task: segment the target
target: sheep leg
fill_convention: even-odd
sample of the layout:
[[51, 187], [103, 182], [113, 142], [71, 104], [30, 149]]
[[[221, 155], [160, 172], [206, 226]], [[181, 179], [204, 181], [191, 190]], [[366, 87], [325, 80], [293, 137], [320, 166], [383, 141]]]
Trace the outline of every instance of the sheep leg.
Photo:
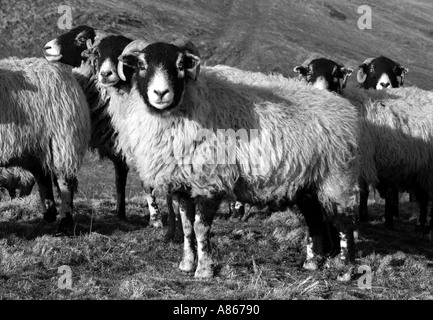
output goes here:
[[360, 179], [359, 183], [360, 191], [360, 195], [359, 214], [359, 218], [361, 222], [367, 222], [368, 220], [368, 206], [369, 188], [369, 184], [365, 181]]
[[183, 238], [182, 223], [179, 210], [179, 202], [177, 196], [174, 200], [170, 190], [166, 196], [168, 212], [168, 229], [165, 235], [165, 240], [168, 241], [180, 242]]
[[355, 260], [355, 254], [354, 227], [353, 218], [339, 214], [332, 216], [332, 222], [337, 229], [339, 233], [340, 245], [340, 251], [339, 256], [340, 260], [344, 263], [353, 263]]
[[126, 194], [126, 185], [129, 168], [125, 162], [122, 159], [116, 158], [112, 160], [115, 170], [115, 180], [117, 197], [116, 206], [116, 213], [118, 218], [125, 221], [127, 220], [126, 215], [126, 200], [125, 202]]
[[149, 226], [151, 227], [158, 228], [162, 228], [163, 224], [162, 223], [162, 215], [157, 204], [156, 199], [154, 192], [154, 189], [149, 187], [144, 187], [142, 183], [144, 190], [144, 192], [145, 192], [148, 204], [148, 208], [150, 213]]
[[388, 185], [386, 185], [385, 197], [385, 226], [389, 228], [393, 228], [393, 218], [394, 216], [398, 216], [399, 215], [394, 213], [399, 211], [398, 210], [398, 188], [392, 186]]
[[298, 194], [296, 204], [300, 210], [304, 217], [308, 228], [307, 245], [307, 252], [306, 259], [302, 267], [309, 270], [317, 270], [323, 261], [323, 233], [324, 229], [323, 212], [323, 208], [315, 194], [306, 193], [302, 192], [302, 195]]
[[35, 178], [37, 184], [42, 207], [43, 217], [44, 221], [49, 222], [53, 222], [56, 220], [57, 212], [55, 205], [51, 174], [44, 171], [42, 167], [36, 166], [29, 167], [24, 167], [32, 173]]
[[211, 199], [206, 199], [202, 197], [198, 197], [196, 200], [196, 211], [194, 224], [194, 228], [197, 244], [197, 253], [198, 259], [197, 268], [195, 274], [195, 278], [209, 278], [213, 276], [213, 269], [214, 263], [211, 255], [210, 232], [213, 219], [221, 201], [217, 198]]
[[69, 235], [71, 229], [73, 225], [73, 200], [74, 192], [76, 185], [76, 178], [58, 178], [58, 186], [60, 191], [61, 203], [60, 216], [61, 220], [57, 230], [57, 235]]
[[178, 204], [182, 223], [184, 238], [183, 258], [180, 263], [179, 267], [182, 271], [189, 272], [194, 271], [194, 265], [196, 253], [195, 248], [194, 222], [195, 210], [195, 205], [192, 199], [188, 195], [177, 193], [173, 194], [173, 202]]
[[427, 219], [429, 197], [427, 192], [421, 188], [417, 188], [415, 192], [415, 196], [419, 203], [420, 212], [418, 221], [417, 226], [416, 228], [423, 232], [425, 231]]

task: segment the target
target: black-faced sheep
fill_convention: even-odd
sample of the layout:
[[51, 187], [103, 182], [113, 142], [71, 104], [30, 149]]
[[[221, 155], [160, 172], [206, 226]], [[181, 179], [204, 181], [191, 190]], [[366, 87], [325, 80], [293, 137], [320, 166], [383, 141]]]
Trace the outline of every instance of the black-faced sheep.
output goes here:
[[30, 172], [19, 167], [0, 167], [0, 186], [8, 190], [11, 200], [17, 197], [16, 191], [18, 188], [19, 192], [19, 196], [22, 197], [30, 195], [31, 192], [35, 183], [35, 180], [33, 176]]
[[[365, 159], [367, 155], [372, 156], [376, 167], [378, 180], [376, 182], [360, 177], [360, 192], [359, 215], [361, 221], [368, 221], [368, 201], [369, 187], [368, 182], [373, 183], [385, 201], [385, 222], [387, 226], [393, 226], [392, 215], [398, 216], [398, 193], [405, 190], [418, 194], [420, 206], [420, 218], [419, 225], [423, 230], [426, 223], [427, 207], [427, 195], [424, 186], [412, 181], [414, 176], [421, 174], [421, 167], [418, 159], [403, 152], [398, 152], [384, 144], [383, 132], [376, 127], [386, 123], [387, 127], [382, 129], [387, 132], [386, 142], [395, 147], [403, 144], [412, 145], [409, 141], [418, 139], [412, 132], [426, 132], [431, 124], [429, 114], [432, 110], [427, 107], [433, 103], [430, 93], [414, 88], [390, 92], [389, 95], [375, 92], [365, 92], [350, 87], [348, 92], [342, 92], [343, 97], [347, 97], [360, 108], [360, 113], [365, 119], [363, 127], [367, 132], [362, 133], [362, 137], [369, 136], [375, 148], [361, 142], [360, 147], [366, 150], [372, 149], [373, 153], [361, 152], [361, 158]], [[384, 57], [373, 59], [368, 59], [359, 67], [358, 76], [367, 87], [376, 88], [373, 84], [374, 79], [390, 79], [393, 87], [403, 84], [404, 75], [408, 72], [406, 68]], [[309, 83], [315, 83], [316, 78], [331, 79], [339, 64], [329, 64], [322, 64], [320, 68], [314, 67], [305, 67], [310, 71], [302, 73], [303, 78], [309, 73]], [[413, 129], [392, 125], [402, 121], [406, 122]], [[392, 173], [393, 168], [397, 170], [390, 182], [389, 177]], [[423, 117], [422, 121], [417, 121], [418, 111]], [[397, 72], [401, 72], [401, 81], [397, 80]], [[424, 99], [416, 100], [416, 94], [420, 94]], [[416, 108], [419, 102], [424, 104], [421, 109]], [[382, 90], [390, 86], [379, 84]], [[415, 111], [413, 115], [409, 114], [412, 107]], [[424, 134], [424, 140], [428, 143], [428, 138]], [[395, 168], [395, 163], [399, 163], [399, 168]], [[294, 71], [299, 71], [301, 67], [297, 67]], [[428, 152], [429, 148], [425, 148], [424, 152]], [[375, 100], [380, 103], [370, 103]]]
[[[322, 253], [324, 216], [332, 220], [350, 238], [351, 232], [342, 228], [343, 215], [335, 214], [337, 204], [342, 208], [347, 207], [352, 199], [351, 192], [356, 184], [357, 162], [358, 117], [355, 107], [345, 100], [328, 92], [318, 90], [278, 75], [268, 76], [227, 67], [203, 67], [199, 76], [200, 59], [185, 46], [163, 43], [148, 44], [142, 41], [134, 41], [126, 47], [119, 59], [119, 72], [126, 65], [135, 69], [130, 94], [123, 97], [122, 103], [112, 103], [108, 108], [118, 135], [119, 142], [128, 162], [136, 167], [143, 182], [153, 186], [165, 187], [171, 185], [175, 195], [180, 200], [184, 239], [184, 252], [180, 267], [183, 271], [192, 271], [197, 250], [198, 260], [195, 277], [212, 277], [212, 261], [210, 249], [210, 230], [214, 215], [222, 199], [235, 197], [241, 201], [296, 204], [305, 216], [309, 229], [309, 242], [305, 267], [317, 268], [317, 259]], [[341, 249], [343, 258], [353, 258], [353, 252], [343, 240]], [[237, 82], [225, 76], [233, 70], [240, 75]]]
[[298, 73], [300, 78], [305, 79], [309, 83], [320, 89], [325, 89], [333, 92], [340, 93], [346, 86], [348, 77], [353, 73], [353, 69], [345, 67], [341, 64], [335, 62], [335, 61], [325, 58], [318, 58], [310, 61], [304, 65], [296, 66], [293, 70]]
[[[127, 83], [119, 78], [117, 74], [117, 58], [122, 52], [124, 48], [132, 39], [118, 35], [109, 35], [87, 26], [79, 26], [45, 44], [45, 56], [50, 61], [56, 61], [70, 65], [74, 67], [73, 71], [84, 90], [89, 104], [91, 116], [91, 138], [89, 146], [91, 150], [97, 151], [102, 159], [107, 158], [114, 163], [117, 195], [117, 214], [120, 219], [126, 220], [125, 201], [126, 182], [129, 169], [126, 163], [121, 149], [115, 150], [116, 134], [111, 124], [111, 118], [106, 109], [110, 103], [110, 98], [106, 91], [107, 86], [117, 89], [127, 87]], [[162, 227], [161, 215], [152, 190], [146, 190], [150, 214], [150, 225], [157, 227]], [[94, 49], [98, 43], [98, 48]]]
[[393, 226], [393, 216], [398, 215], [398, 191], [413, 191], [420, 206], [420, 217], [419, 226], [424, 229], [426, 222], [429, 194], [431, 197], [433, 178], [433, 93], [414, 87], [406, 87], [379, 91], [354, 88], [347, 88], [342, 95], [361, 109], [364, 124], [361, 128], [362, 137], [371, 140], [360, 145], [361, 153], [361, 159], [373, 158], [378, 180], [374, 182], [362, 177], [360, 208], [360, 220], [367, 220], [368, 183], [374, 184], [385, 199], [385, 223], [389, 226]]
[[75, 183], [75, 177], [80, 167], [87, 148], [90, 135], [90, 117], [85, 96], [81, 87], [71, 73], [69, 68], [51, 64], [44, 59], [30, 58], [25, 59], [9, 58], [0, 61], [0, 166], [20, 166], [32, 173], [38, 185], [45, 220], [54, 221], [57, 213], [54, 200], [51, 176], [57, 177], [62, 203], [61, 203], [59, 232], [66, 231], [72, 225], [73, 194]]
[[405, 75], [410, 71], [398, 63], [384, 56], [381, 56], [376, 58], [368, 58], [358, 67], [357, 78], [358, 83], [365, 89], [375, 89], [380, 90], [388, 88], [396, 88], [402, 86], [404, 83]]

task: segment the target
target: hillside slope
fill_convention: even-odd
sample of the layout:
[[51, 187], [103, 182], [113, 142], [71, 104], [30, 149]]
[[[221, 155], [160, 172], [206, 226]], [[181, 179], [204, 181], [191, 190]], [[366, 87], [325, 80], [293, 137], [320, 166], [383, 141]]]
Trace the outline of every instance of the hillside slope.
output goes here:
[[[426, 89], [432, 89], [431, 75], [433, 67], [429, 62], [433, 60], [433, 29], [430, 25], [433, 14], [433, 3], [429, 0], [390, 0], [386, 2], [369, 0], [309, 0], [305, 1], [297, 0], [161, 0], [157, 2], [149, 0], [123, 0], [93, 1], [69, 0], [67, 4], [73, 9], [73, 26], [86, 24], [112, 32], [130, 33], [135, 36], [145, 36], [150, 39], [171, 40], [180, 36], [190, 37], [199, 48], [206, 63], [210, 65], [221, 63], [246, 69], [267, 72], [279, 72], [286, 76], [294, 77], [293, 67], [309, 58], [319, 55], [332, 58], [348, 66], [355, 67], [368, 57], [382, 54], [398, 61], [411, 70], [407, 78], [407, 85], [413, 84]], [[34, 1], [20, 0], [14, 1], [0, 0], [0, 57], [17, 56], [42, 56], [43, 44], [63, 31], [56, 26], [59, 18], [58, 6], [66, 2], [62, 0], [46, 1], [38, 0]], [[357, 12], [359, 5], [370, 5], [373, 12], [373, 28], [369, 30], [358, 30], [357, 21], [360, 16]], [[354, 75], [349, 81], [355, 83]]]

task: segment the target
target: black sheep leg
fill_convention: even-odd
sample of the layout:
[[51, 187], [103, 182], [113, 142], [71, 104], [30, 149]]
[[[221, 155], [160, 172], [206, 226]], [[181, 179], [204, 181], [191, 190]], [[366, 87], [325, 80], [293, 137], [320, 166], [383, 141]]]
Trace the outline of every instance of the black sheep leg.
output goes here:
[[304, 191], [300, 191], [297, 195], [296, 204], [300, 210], [304, 217], [308, 228], [307, 249], [307, 254], [306, 259], [303, 265], [304, 268], [310, 270], [314, 270], [318, 269], [324, 258], [323, 245], [323, 233], [326, 228], [324, 221], [323, 208], [316, 195], [314, 192]]
[[213, 198], [197, 197], [195, 199], [196, 212], [194, 224], [194, 231], [197, 244], [197, 266], [195, 274], [195, 278], [208, 278], [213, 276], [213, 269], [214, 265], [211, 253], [210, 232], [213, 219], [222, 199], [217, 197]]
[[125, 201], [126, 193], [126, 185], [129, 168], [125, 162], [120, 158], [119, 157], [112, 159], [115, 170], [115, 180], [117, 197], [116, 208], [116, 213], [119, 219], [127, 221], [126, 214], [126, 199]]
[[387, 186], [386, 184], [385, 199], [385, 226], [389, 228], [393, 228], [393, 218], [394, 216], [398, 216], [399, 204], [399, 195], [398, 188], [394, 186], [392, 186], [388, 184]]
[[359, 182], [360, 191], [360, 195], [359, 214], [359, 218], [361, 222], [367, 222], [368, 220], [368, 206], [369, 188], [369, 184], [361, 178]]
[[184, 236], [183, 231], [182, 222], [179, 210], [179, 197], [173, 197], [171, 190], [169, 190], [166, 196], [168, 212], [168, 229], [165, 235], [165, 240], [168, 241], [181, 242]]
[[39, 163], [38, 159], [31, 159], [28, 163], [31, 165], [23, 165], [23, 167], [32, 173], [35, 178], [37, 184], [41, 202], [43, 215], [43, 219], [48, 222], [53, 222], [56, 220], [57, 212], [55, 205], [53, 187], [51, 175], [50, 173], [45, 171]]
[[72, 228], [74, 224], [73, 217], [73, 201], [74, 193], [77, 188], [77, 180], [74, 176], [72, 177], [64, 177], [58, 179], [58, 186], [61, 199], [60, 222], [57, 232], [58, 235], [70, 235], [72, 232]]

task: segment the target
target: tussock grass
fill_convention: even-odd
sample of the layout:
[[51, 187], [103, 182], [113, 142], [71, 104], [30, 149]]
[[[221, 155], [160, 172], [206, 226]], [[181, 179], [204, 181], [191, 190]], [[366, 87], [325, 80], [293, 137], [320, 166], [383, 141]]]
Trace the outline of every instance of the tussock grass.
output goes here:
[[[143, 201], [138, 195], [127, 201], [128, 222], [119, 221], [114, 214], [114, 200], [105, 199], [77, 198], [75, 202], [76, 210], [76, 233], [74, 237], [53, 237], [56, 225], [45, 224], [40, 217], [37, 197], [33, 195], [27, 198], [1, 202], [0, 233], [0, 297], [4, 299], [238, 299], [420, 299], [433, 299], [432, 259], [433, 251], [431, 244], [413, 231], [414, 223], [413, 217], [417, 211], [413, 204], [402, 202], [402, 215], [396, 222], [396, 229], [391, 231], [384, 228], [381, 219], [382, 205], [370, 203], [373, 219], [372, 223], [361, 225], [356, 265], [352, 266], [352, 278], [346, 282], [337, 281], [338, 274], [347, 270], [330, 260], [325, 268], [315, 272], [303, 271], [302, 266], [305, 255], [304, 242], [306, 229], [303, 219], [296, 211], [277, 212], [270, 216], [254, 215], [246, 222], [231, 218], [217, 218], [214, 223], [211, 242], [216, 260], [215, 278], [207, 280], [194, 279], [193, 274], [186, 274], [177, 269], [182, 253], [182, 245], [164, 242], [163, 237], [165, 230], [147, 227], [149, 213]], [[358, 286], [357, 268], [362, 265], [370, 266], [372, 273], [372, 288], [362, 290]], [[59, 277], [58, 267], [68, 265], [72, 271], [72, 290], [58, 288]], [[165, 204], [161, 199], [161, 209], [166, 212]]]

